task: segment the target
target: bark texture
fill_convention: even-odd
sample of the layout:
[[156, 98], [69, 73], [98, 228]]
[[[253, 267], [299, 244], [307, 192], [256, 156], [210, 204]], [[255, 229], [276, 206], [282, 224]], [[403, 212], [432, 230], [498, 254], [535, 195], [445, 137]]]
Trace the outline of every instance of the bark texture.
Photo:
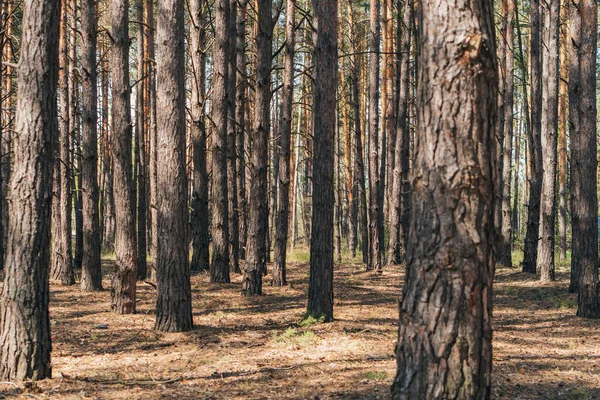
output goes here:
[[30, 0], [23, 3], [22, 38], [17, 80], [18, 95], [14, 142], [16, 158], [10, 182], [11, 217], [8, 222], [8, 241], [5, 261], [6, 275], [0, 299], [0, 378], [8, 381], [37, 380], [51, 377], [50, 355], [51, 351], [50, 325], [48, 308], [49, 298], [50, 228], [50, 214], [52, 194], [52, 177], [54, 153], [58, 141], [57, 100], [58, 47], [59, 1], [51, 0]]
[[157, 103], [158, 158], [162, 167], [158, 169], [157, 192], [157, 257], [156, 264], [157, 288], [156, 319], [155, 328], [160, 331], [173, 332], [189, 331], [193, 328], [191, 297], [190, 271], [188, 261], [188, 223], [187, 200], [185, 105], [184, 0], [159, 0], [157, 8]]
[[491, 338], [492, 286], [496, 237], [494, 230], [495, 179], [498, 170], [494, 162], [495, 123], [497, 108], [497, 75], [495, 49], [493, 2], [485, 0], [474, 1], [456, 0], [441, 3], [435, 0], [420, 1], [418, 28], [419, 51], [418, 66], [417, 129], [415, 139], [415, 165], [412, 171], [411, 202], [406, 281], [400, 308], [400, 324], [397, 350], [398, 369], [392, 388], [392, 399], [442, 398], [483, 399], [490, 397], [492, 354]]

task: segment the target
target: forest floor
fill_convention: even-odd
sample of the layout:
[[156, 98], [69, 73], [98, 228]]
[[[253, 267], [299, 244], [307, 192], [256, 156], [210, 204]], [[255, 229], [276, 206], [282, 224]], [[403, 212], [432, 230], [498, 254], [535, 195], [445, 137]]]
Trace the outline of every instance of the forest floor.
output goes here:
[[[138, 286], [138, 313], [134, 315], [115, 315], [110, 312], [110, 291], [83, 294], [75, 287], [51, 286], [51, 323], [53, 342], [52, 362], [54, 379], [20, 385], [0, 382], [0, 398], [103, 399], [364, 399], [387, 398], [395, 371], [394, 346], [397, 334], [398, 302], [403, 276], [402, 267], [386, 267], [381, 276], [365, 272], [360, 264], [345, 259], [335, 270], [335, 322], [325, 324], [301, 319], [306, 306], [308, 267], [303, 255], [292, 257], [288, 275], [290, 286], [273, 288], [265, 276], [264, 297], [246, 298], [240, 296], [240, 275], [233, 274], [233, 284], [210, 285], [206, 273], [192, 277], [195, 330], [187, 333], [158, 333], [153, 330], [155, 287], [145, 283]], [[568, 268], [559, 266], [557, 282], [542, 284], [533, 276], [518, 272], [518, 268], [497, 270], [495, 285], [493, 399], [600, 399], [600, 322], [575, 318], [576, 296], [568, 293]], [[106, 259], [104, 287], [110, 287], [109, 275], [114, 263]]]

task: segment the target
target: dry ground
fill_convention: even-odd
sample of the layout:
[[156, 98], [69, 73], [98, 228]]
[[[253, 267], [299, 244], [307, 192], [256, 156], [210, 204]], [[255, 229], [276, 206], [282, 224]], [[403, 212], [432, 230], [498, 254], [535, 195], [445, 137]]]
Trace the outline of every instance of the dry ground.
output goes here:
[[[336, 268], [335, 323], [300, 324], [306, 303], [308, 267], [306, 263], [291, 263], [289, 274], [290, 285], [284, 288], [265, 287], [266, 296], [258, 298], [240, 297], [240, 277], [234, 274], [234, 283], [227, 285], [210, 285], [206, 274], [195, 275], [192, 281], [195, 330], [188, 333], [166, 334], [153, 331], [155, 288], [145, 283], [139, 286], [138, 314], [122, 316], [109, 313], [110, 292], [80, 293], [77, 288], [52, 285], [51, 310], [54, 379], [25, 385], [0, 384], [0, 398], [105, 399], [364, 399], [387, 398], [395, 369], [393, 350], [397, 326], [397, 305], [403, 273], [400, 267], [387, 267], [382, 277], [364, 272], [362, 266], [348, 261]], [[600, 323], [575, 317], [575, 296], [567, 294], [568, 276], [563, 268], [556, 283], [540, 284], [535, 278], [512, 269], [497, 270], [495, 293], [494, 382], [493, 399], [600, 399]], [[107, 273], [111, 268], [109, 260], [105, 265]], [[108, 275], [103, 286], [109, 287]]]

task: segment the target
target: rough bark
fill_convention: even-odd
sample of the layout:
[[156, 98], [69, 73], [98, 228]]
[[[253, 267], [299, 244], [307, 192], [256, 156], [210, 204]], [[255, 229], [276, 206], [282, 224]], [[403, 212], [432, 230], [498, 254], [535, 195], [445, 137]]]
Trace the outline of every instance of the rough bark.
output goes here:
[[295, 26], [295, 6], [296, 0], [287, 0], [285, 31], [284, 67], [283, 78], [283, 84], [281, 98], [281, 114], [278, 137], [279, 157], [278, 196], [278, 203], [276, 213], [274, 262], [272, 274], [273, 279], [272, 286], [282, 286], [287, 284], [286, 275], [286, 259], [289, 225], [290, 169], [291, 140], [292, 128], [292, 115], [294, 68]]
[[400, 309], [400, 323], [397, 353], [398, 369], [392, 388], [392, 399], [442, 398], [483, 399], [490, 397], [492, 356], [492, 285], [496, 236], [494, 231], [495, 179], [498, 170], [494, 162], [495, 121], [497, 109], [497, 74], [493, 14], [493, 2], [457, 0], [441, 3], [435, 0], [419, 1], [418, 41], [419, 51], [418, 62], [417, 129], [415, 135], [415, 162], [412, 174], [410, 223], [407, 260], [407, 274]]
[[512, 267], [512, 231], [511, 196], [511, 184], [513, 141], [513, 116], [514, 94], [514, 0], [506, 0], [506, 6], [505, 53], [505, 61], [504, 65], [505, 69], [504, 106], [504, 126], [502, 160], [502, 174], [501, 213], [502, 217], [501, 230], [501, 238], [499, 244], [499, 263], [506, 267]]
[[236, 149], [237, 157], [237, 177], [239, 232], [239, 243], [240, 259], [246, 259], [247, 217], [246, 170], [246, 150], [245, 146], [247, 125], [246, 120], [247, 116], [246, 109], [248, 102], [246, 98], [247, 83], [246, 68], [245, 36], [247, 13], [247, 0], [241, 0], [238, 4], [238, 15], [236, 25], [236, 53], [237, 51], [236, 61], [238, 74], [236, 92], [236, 113], [235, 117], [237, 133]]
[[559, 59], [560, 69], [559, 92], [559, 104], [558, 119], [559, 123], [558, 152], [558, 212], [559, 260], [566, 260], [567, 242], [567, 167], [567, 111], [568, 89], [568, 45], [568, 20], [569, 4], [568, 0], [562, 0], [561, 4], [560, 53]]
[[560, 1], [553, 1], [544, 5], [545, 31], [545, 44], [543, 53], [544, 87], [544, 99], [542, 111], [542, 140], [543, 166], [540, 226], [540, 234], [541, 238], [538, 250], [538, 264], [542, 281], [550, 281], [555, 279], [554, 247], [555, 242], [556, 198], [556, 164], [558, 129], [559, 47]]
[[314, 109], [323, 111], [313, 113], [314, 160], [313, 167], [313, 208], [310, 253], [310, 270], [307, 314], [324, 317], [327, 322], [333, 320], [333, 224], [334, 202], [334, 155], [335, 131], [337, 115], [336, 96], [338, 64], [337, 60], [338, 6], [337, 0], [313, 0], [314, 49]]
[[212, 283], [230, 283], [229, 264], [229, 232], [228, 199], [227, 158], [228, 94], [229, 89], [228, 82], [229, 48], [230, 0], [218, 0], [215, 4], [216, 11], [215, 24], [214, 68], [213, 87], [213, 113], [212, 118], [215, 125], [212, 137], [212, 257], [210, 270]]
[[192, 0], [190, 4], [191, 20], [190, 32], [191, 40], [190, 56], [192, 68], [191, 81], [191, 116], [192, 120], [190, 136], [193, 149], [193, 170], [191, 208], [192, 259], [190, 267], [192, 271], [208, 270], [210, 265], [209, 252], [209, 244], [210, 240], [209, 229], [208, 186], [205, 113], [206, 90], [205, 86], [206, 76], [206, 57], [205, 46], [206, 38], [205, 29], [204, 0]]
[[369, 159], [369, 224], [370, 248], [367, 269], [381, 272], [382, 264], [383, 224], [383, 189], [380, 171], [379, 148], [379, 98], [380, 92], [379, 88], [380, 62], [379, 52], [381, 31], [381, 5], [380, 0], [370, 0], [370, 23], [369, 46], [370, 51], [369, 64], [369, 129], [368, 133]]
[[105, 32], [102, 47], [101, 75], [102, 87], [101, 105], [102, 125], [101, 123], [103, 143], [102, 145], [103, 151], [103, 155], [102, 159], [103, 165], [103, 179], [104, 183], [103, 194], [103, 207], [102, 212], [103, 216], [102, 243], [102, 253], [110, 253], [114, 252], [115, 228], [114, 183], [114, 177], [112, 165], [112, 141], [113, 135], [109, 130], [109, 104], [108, 100], [109, 94], [109, 70], [107, 36]]
[[98, 159], [97, 126], [97, 69], [96, 65], [97, 33], [97, 19], [96, 0], [82, 0], [81, 9], [82, 51], [81, 57], [83, 130], [82, 131], [82, 161], [80, 174], [82, 179], [83, 238], [82, 270], [81, 279], [81, 288], [85, 291], [102, 290], [101, 253], [101, 237], [99, 212]]
[[530, 21], [531, 25], [530, 48], [531, 70], [531, 128], [529, 132], [529, 158], [531, 166], [531, 172], [529, 186], [528, 211], [527, 226], [524, 249], [523, 272], [536, 273], [538, 243], [539, 239], [539, 226], [542, 183], [542, 151], [541, 136], [542, 88], [542, 74], [541, 51], [542, 47], [541, 36], [541, 29], [542, 25], [540, 0], [532, 0], [530, 8]]
[[256, 43], [256, 83], [254, 117], [251, 141], [252, 152], [251, 159], [249, 197], [248, 230], [247, 251], [242, 283], [242, 294], [246, 296], [262, 295], [262, 274], [266, 267], [266, 244], [265, 240], [267, 232], [268, 214], [267, 178], [268, 168], [268, 144], [270, 121], [270, 104], [271, 90], [270, 85], [272, 53], [272, 2], [268, 0], [257, 0], [258, 12]]
[[185, 98], [184, 0], [162, 0], [158, 2], [157, 39], [157, 131], [160, 132], [158, 144], [158, 158], [164, 166], [158, 170], [157, 192], [158, 220], [156, 273], [157, 278], [156, 329], [161, 331], [176, 332], [191, 330], [193, 326], [191, 296], [190, 272], [188, 262], [188, 225], [186, 159]]
[[52, 0], [30, 0], [23, 3], [22, 33], [20, 59], [17, 78], [18, 94], [14, 142], [16, 158], [10, 182], [11, 216], [8, 222], [8, 241], [5, 261], [6, 274], [0, 302], [0, 378], [10, 381], [37, 380], [51, 377], [50, 353], [51, 349], [50, 325], [48, 308], [49, 298], [48, 276], [50, 260], [50, 203], [52, 199], [52, 176], [54, 153], [58, 141], [57, 100], [56, 90], [58, 67], [58, 50], [59, 2]]
[[114, 157], [113, 157], [116, 234], [115, 244], [117, 269], [112, 277], [111, 296], [111, 310], [121, 314], [136, 313], [136, 287], [137, 251], [134, 212], [135, 203], [132, 170], [132, 126], [130, 106], [129, 63], [129, 50], [128, 19], [129, 0], [114, 0], [110, 2], [111, 30], [111, 35], [113, 42], [111, 53], [112, 91], [112, 125]]
[[581, 0], [570, 7], [569, 92], [569, 114], [571, 162], [571, 207], [572, 233], [573, 237], [571, 267], [577, 277], [579, 294], [577, 316], [589, 318], [600, 318], [600, 310], [598, 272], [598, 208], [596, 175], [597, 171], [596, 104], [596, 65], [597, 37], [597, 6], [595, 0]]

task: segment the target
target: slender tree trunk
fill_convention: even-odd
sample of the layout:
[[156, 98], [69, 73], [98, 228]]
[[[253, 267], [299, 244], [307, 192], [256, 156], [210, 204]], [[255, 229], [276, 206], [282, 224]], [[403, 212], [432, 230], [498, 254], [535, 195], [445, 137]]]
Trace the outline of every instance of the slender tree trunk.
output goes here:
[[97, 30], [97, 2], [93, 0], [82, 0], [81, 9], [82, 52], [81, 57], [82, 69], [82, 89], [83, 131], [81, 175], [82, 182], [83, 232], [83, 249], [81, 287], [83, 291], [102, 290], [101, 253], [101, 237], [99, 213], [98, 161], [97, 124], [97, 70], [96, 66]]
[[[69, 4], [66, 0], [61, 6], [61, 17], [59, 45], [61, 54], [59, 77], [61, 121], [60, 128], [60, 144], [58, 156], [59, 160], [56, 170], [61, 177], [56, 181], [59, 186], [59, 206], [55, 209], [58, 213], [58, 217], [53, 221], [59, 225], [54, 231], [56, 235], [53, 239], [53, 263], [51, 271], [51, 279], [58, 281], [64, 285], [71, 285], [75, 283], [72, 263], [71, 228], [72, 195], [70, 173], [70, 130], [69, 115], [70, 111], [69, 98], [70, 94], [69, 87], [69, 38], [67, 28], [69, 24], [68, 15]], [[71, 34], [75, 34], [74, 30]]]
[[157, 276], [156, 329], [160, 331], [173, 332], [189, 331], [193, 328], [190, 274], [188, 262], [188, 232], [186, 157], [185, 108], [185, 93], [184, 4], [184, 0], [158, 0], [157, 41], [157, 131], [160, 132], [157, 157], [165, 167], [158, 170], [157, 193], [158, 219], [156, 272]]
[[[313, 170], [313, 207], [310, 254], [310, 272], [308, 296], [308, 315], [323, 316], [327, 322], [333, 320], [333, 224], [334, 202], [334, 172], [335, 132], [337, 112], [313, 112], [314, 157]], [[312, 0], [315, 50], [314, 48], [314, 99], [313, 106], [315, 110], [336, 110], [337, 67], [338, 4], [337, 0]]]
[[104, 192], [103, 225], [102, 252], [107, 253], [112, 253], [115, 249], [115, 231], [116, 229], [114, 197], [114, 177], [112, 165], [113, 152], [112, 151], [112, 143], [113, 133], [109, 131], [109, 105], [108, 101], [109, 93], [109, 59], [107, 39], [107, 35], [105, 34], [103, 45], [101, 68], [102, 92], [101, 109], [102, 107], [102, 128], [103, 148], [104, 152], [103, 157], [103, 173], [105, 185]]
[[531, 25], [530, 51], [531, 67], [531, 129], [529, 133], [529, 155], [531, 166], [531, 171], [529, 189], [527, 229], [525, 240], [523, 267], [523, 272], [536, 273], [538, 243], [539, 239], [539, 226], [543, 168], [541, 135], [542, 91], [542, 74], [541, 51], [542, 47], [541, 36], [542, 21], [540, 0], [532, 0], [530, 21]]
[[499, 263], [506, 267], [512, 267], [512, 234], [511, 195], [511, 183], [513, 143], [513, 116], [514, 94], [514, 0], [506, 0], [505, 59], [504, 65], [505, 69], [504, 106], [504, 126], [502, 160], [502, 174], [501, 213], [502, 217], [501, 230], [501, 236], [499, 254]]
[[[146, 41], [145, 45], [147, 65], [147, 71], [148, 79], [146, 87], [146, 100], [147, 110], [145, 114], [149, 123], [148, 129], [150, 152], [149, 151], [150, 183], [150, 253], [154, 265], [154, 269], [149, 269], [148, 274], [151, 279], [154, 278], [157, 256], [157, 239], [158, 235], [157, 204], [157, 185], [158, 163], [157, 155], [158, 151], [158, 142], [156, 123], [156, 80], [155, 57], [155, 42], [154, 29], [146, 29]], [[145, 25], [149, 27], [155, 27], [154, 8], [154, 0], [146, 0], [145, 9]]]
[[559, 104], [558, 119], [559, 123], [558, 142], [558, 195], [559, 199], [558, 212], [559, 248], [559, 258], [561, 261], [566, 260], [567, 244], [567, 167], [567, 116], [568, 82], [569, 76], [568, 65], [569, 61], [568, 56], [568, 22], [569, 4], [568, 0], [561, 0], [560, 54]]
[[369, 218], [370, 248], [367, 269], [381, 272], [382, 262], [383, 227], [382, 223], [383, 203], [380, 198], [383, 189], [379, 166], [379, 83], [380, 68], [379, 55], [381, 28], [380, 0], [370, 0], [370, 24], [369, 47], [370, 51], [369, 66], [369, 186]]
[[111, 308], [113, 312], [122, 314], [135, 313], [136, 307], [137, 251], [134, 212], [135, 204], [132, 169], [132, 124], [130, 110], [129, 59], [128, 11], [129, 7], [129, 0], [112, 0], [110, 10], [112, 24], [111, 35], [113, 42], [111, 53], [112, 91], [112, 124], [114, 159], [113, 157], [116, 230], [116, 262], [117, 270], [112, 278], [111, 297]]
[[[503, 172], [504, 168], [503, 161], [506, 107], [506, 95], [505, 97], [507, 82], [506, 61], [507, 45], [506, 32], [508, 8], [508, 0], [501, 0], [499, 20], [498, 23], [499, 36], [497, 40], [497, 55], [499, 80], [498, 95], [498, 111], [496, 121], [496, 131], [494, 147], [495, 151], [494, 157], [497, 161], [496, 165], [498, 178], [495, 183], [496, 185], [495, 191], [494, 224], [498, 242], [498, 250], [502, 253], [505, 246], [506, 239], [503, 235], [502, 197], [505, 184]], [[498, 261], [507, 261], [499, 256]]]
[[205, 30], [206, 24], [204, 10], [205, 5], [204, 0], [191, 0], [191, 24], [190, 28], [191, 44], [190, 55], [192, 68], [191, 85], [191, 116], [192, 120], [190, 133], [193, 149], [193, 174], [191, 208], [192, 259], [190, 267], [192, 271], [209, 270], [209, 243], [210, 239], [209, 230], [208, 184], [206, 142], [205, 108], [206, 92], [205, 84], [206, 80], [206, 54], [205, 50], [206, 38]]
[[[511, 249], [514, 249], [515, 239], [520, 237], [520, 217], [519, 213], [520, 191], [520, 170], [521, 161], [520, 163], [521, 133], [522, 122], [520, 117], [518, 118], [517, 129], [517, 133], [515, 139], [515, 156], [513, 194], [512, 223], [511, 221], [512, 229], [512, 234]], [[511, 258], [511, 266], [512, 264], [512, 256]], [[519, 114], [522, 118], [522, 113]]]
[[246, 260], [242, 283], [242, 294], [246, 296], [262, 295], [262, 274], [266, 267], [266, 241], [268, 214], [267, 180], [268, 168], [268, 144], [270, 121], [270, 115], [269, 111], [271, 92], [270, 88], [272, 52], [272, 2], [268, 0], [257, 0], [258, 12], [256, 44], [256, 81], [254, 125], [252, 131], [252, 149], [249, 200], [248, 236]]
[[6, 274], [0, 302], [0, 378], [7, 381], [38, 380], [51, 377], [50, 353], [51, 349], [50, 325], [48, 308], [49, 298], [48, 275], [50, 259], [50, 204], [52, 197], [52, 179], [53, 161], [58, 141], [57, 104], [56, 90], [58, 67], [58, 50], [59, 2], [52, 0], [31, 0], [24, 2], [23, 11], [20, 59], [18, 70], [18, 89], [16, 121], [15, 152], [19, 157], [15, 158], [14, 172], [10, 181], [11, 217], [8, 223], [8, 241], [6, 257]]
[[235, 117], [237, 133], [236, 150], [237, 156], [236, 160], [238, 201], [239, 237], [239, 259], [246, 259], [247, 215], [246, 176], [246, 150], [245, 146], [246, 134], [246, 106], [247, 102], [246, 95], [246, 70], [245, 36], [247, 12], [247, 0], [241, 0], [238, 4], [236, 39], [236, 50], [237, 54], [236, 59], [237, 71], [236, 106], [236, 112]]
[[494, 229], [495, 182], [498, 171], [494, 158], [495, 124], [497, 108], [497, 68], [496, 63], [493, 1], [450, 0], [442, 6], [435, 0], [421, 0], [419, 4], [419, 41], [417, 119], [408, 246], [406, 279], [400, 309], [400, 323], [397, 353], [398, 369], [392, 388], [392, 399], [440, 398], [485, 399], [490, 398], [492, 355], [492, 285], [496, 236]]
[[569, 92], [569, 100], [570, 110], [569, 114], [571, 155], [571, 180], [572, 232], [573, 237], [571, 267], [572, 273], [577, 277], [579, 294], [577, 315], [586, 318], [600, 318], [600, 310], [598, 275], [598, 225], [597, 174], [596, 101], [596, 65], [597, 37], [597, 6], [594, 0], [581, 0], [570, 7]]
[[546, 29], [544, 30], [546, 39], [543, 53], [544, 87], [544, 99], [542, 111], [542, 133], [543, 173], [540, 230], [541, 239], [538, 251], [538, 263], [542, 281], [550, 281], [555, 279], [554, 245], [556, 211], [556, 165], [558, 126], [559, 48], [560, 7], [559, 1], [553, 1], [544, 6], [544, 13]]
[[410, 144], [409, 131], [408, 111], [410, 90], [410, 58], [412, 15], [412, 0], [405, 0], [402, 6], [403, 18], [398, 22], [403, 24], [401, 42], [399, 55], [401, 60], [399, 65], [400, 71], [400, 91], [398, 97], [397, 131], [395, 146], [395, 162], [393, 171], [392, 192], [390, 203], [390, 236], [388, 250], [388, 264], [400, 264], [404, 259], [406, 242], [406, 237], [403, 227], [403, 216], [407, 215], [407, 189], [405, 182], [408, 178]]
[[212, 136], [212, 245], [211, 283], [230, 283], [229, 264], [229, 233], [227, 159], [228, 93], [230, 89], [228, 82], [228, 77], [230, 46], [229, 38], [230, 30], [230, 0], [216, 0], [216, 16], [214, 59], [213, 96], [213, 119], [215, 126]]

